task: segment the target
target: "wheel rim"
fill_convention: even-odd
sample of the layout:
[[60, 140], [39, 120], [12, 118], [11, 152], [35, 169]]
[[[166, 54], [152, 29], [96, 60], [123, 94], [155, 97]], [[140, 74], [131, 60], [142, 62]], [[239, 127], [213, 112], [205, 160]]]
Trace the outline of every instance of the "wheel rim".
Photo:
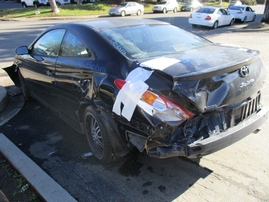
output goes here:
[[100, 127], [96, 119], [93, 115], [94, 114], [88, 114], [86, 120], [86, 125], [87, 129], [86, 134], [87, 132], [87, 138], [91, 147], [92, 151], [98, 159], [102, 159], [103, 157], [104, 151], [103, 138]]
[[166, 13], [166, 9], [164, 7], [163, 12], [164, 13]]
[[138, 9], [137, 15], [141, 15], [141, 11], [139, 10]]
[[121, 13], [121, 17], [122, 15], [124, 18], [125, 14], [125, 11], [122, 11]]
[[174, 13], [176, 13], [177, 12], [177, 8], [174, 8]]

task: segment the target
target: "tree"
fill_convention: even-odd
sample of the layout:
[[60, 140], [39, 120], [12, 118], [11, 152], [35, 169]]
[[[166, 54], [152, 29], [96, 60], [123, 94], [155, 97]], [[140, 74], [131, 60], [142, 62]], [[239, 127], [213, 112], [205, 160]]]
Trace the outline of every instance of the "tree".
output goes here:
[[262, 22], [264, 22], [268, 24], [269, 24], [269, 0], [266, 0], [264, 12]]
[[55, 0], [49, 0], [51, 8], [53, 13], [57, 14], [60, 13], [60, 10], [59, 10]]

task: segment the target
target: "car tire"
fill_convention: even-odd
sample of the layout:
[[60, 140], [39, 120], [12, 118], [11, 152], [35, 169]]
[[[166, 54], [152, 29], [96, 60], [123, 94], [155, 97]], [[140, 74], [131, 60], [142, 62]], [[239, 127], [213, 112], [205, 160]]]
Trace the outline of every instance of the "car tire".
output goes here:
[[247, 17], [245, 16], [242, 22], [242, 23], [246, 23], [247, 19]]
[[92, 107], [88, 106], [85, 110], [84, 115], [84, 122], [85, 132], [87, 139], [88, 143], [93, 154], [101, 163], [106, 164], [111, 162], [117, 159], [115, 155], [114, 154], [113, 149], [109, 140], [107, 136], [111, 134], [109, 129], [106, 123], [105, 122], [106, 119], [103, 117], [102, 113], [98, 112]]
[[190, 12], [194, 11], [193, 10], [193, 8], [190, 8]]
[[234, 17], [233, 19], [231, 19], [229, 26], [230, 24], [230, 26], [234, 24], [235, 20]]
[[25, 82], [24, 78], [22, 76], [20, 71], [18, 69], [19, 82], [20, 80], [21, 88], [22, 92], [25, 99], [26, 100], [30, 100], [31, 98], [29, 90], [26, 85]]
[[22, 5], [23, 8], [27, 8], [27, 6], [25, 2], [23, 2]]
[[256, 15], [254, 15], [252, 21], [255, 21], [256, 19]]
[[214, 29], [218, 28], [218, 21], [216, 21], [213, 25], [213, 29]]
[[142, 12], [140, 11], [142, 10], [138, 10], [137, 13], [138, 16], [140, 16]]
[[173, 10], [174, 13], [177, 13], [177, 9], [176, 6]]
[[167, 13], [167, 9], [165, 8], [163, 8], [163, 13]]
[[126, 14], [126, 12], [124, 11], [123, 12], [122, 10], [121, 15], [123, 18]]

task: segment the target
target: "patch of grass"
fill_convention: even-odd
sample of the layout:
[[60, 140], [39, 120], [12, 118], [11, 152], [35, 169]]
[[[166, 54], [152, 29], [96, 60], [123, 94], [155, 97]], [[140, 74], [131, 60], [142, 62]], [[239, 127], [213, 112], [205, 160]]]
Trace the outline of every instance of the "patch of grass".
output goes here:
[[6, 195], [10, 201], [20, 201], [17, 199], [23, 199], [29, 201], [36, 202], [40, 202], [42, 201], [25, 179], [23, 177], [20, 173], [18, 173], [0, 153], [0, 176], [1, 180], [3, 180], [0, 184], [0, 188], [2, 187], [3, 190]]

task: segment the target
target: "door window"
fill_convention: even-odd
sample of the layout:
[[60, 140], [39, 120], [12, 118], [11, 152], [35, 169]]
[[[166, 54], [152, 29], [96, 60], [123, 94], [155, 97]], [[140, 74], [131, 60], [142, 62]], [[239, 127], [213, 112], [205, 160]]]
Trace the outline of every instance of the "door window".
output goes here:
[[53, 30], [46, 33], [35, 43], [32, 49], [31, 53], [35, 55], [48, 56], [58, 56], [60, 48], [61, 43], [66, 30], [62, 29], [57, 29], [59, 30]]
[[92, 55], [88, 50], [82, 40], [80, 39], [72, 33], [70, 32], [68, 32], [63, 42], [61, 47], [60, 56], [71, 57], [91, 57]]

